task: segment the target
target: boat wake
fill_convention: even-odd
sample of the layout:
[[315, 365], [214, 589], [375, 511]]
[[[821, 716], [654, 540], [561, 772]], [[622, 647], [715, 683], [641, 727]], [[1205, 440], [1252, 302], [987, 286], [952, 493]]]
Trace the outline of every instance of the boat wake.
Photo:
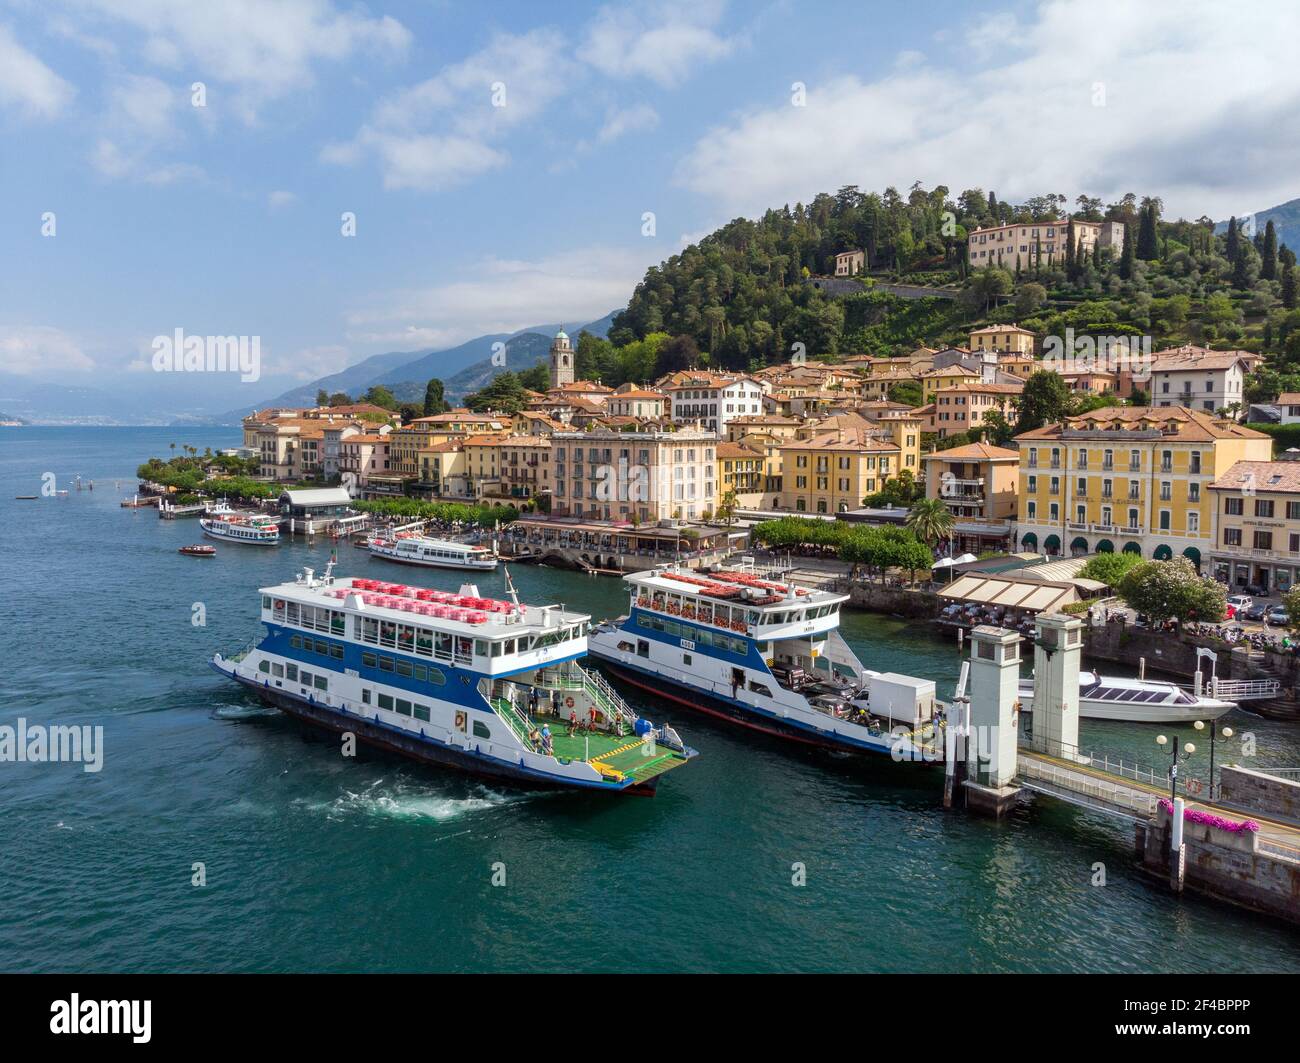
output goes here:
[[307, 803], [313, 808], [324, 812], [329, 819], [338, 820], [356, 816], [401, 820], [446, 823], [471, 815], [519, 803], [529, 798], [529, 794], [503, 794], [478, 785], [463, 795], [454, 796], [421, 784], [404, 781], [390, 783], [383, 779], [378, 779], [362, 791], [345, 790], [331, 802]]
[[226, 705], [212, 709], [211, 718], [219, 720], [234, 721], [280, 716], [279, 711], [272, 707], [257, 705]]

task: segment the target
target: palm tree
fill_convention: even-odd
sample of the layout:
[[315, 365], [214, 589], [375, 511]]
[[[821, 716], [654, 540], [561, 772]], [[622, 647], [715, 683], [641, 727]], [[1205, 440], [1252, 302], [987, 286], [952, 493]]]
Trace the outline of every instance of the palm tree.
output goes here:
[[716, 518], [730, 526], [734, 521], [734, 515], [736, 507], [736, 495], [734, 490], [727, 490], [715, 514]]
[[954, 518], [952, 513], [941, 499], [928, 498], [919, 500], [912, 505], [906, 519], [906, 526], [923, 542], [932, 548], [951, 533], [954, 523]]

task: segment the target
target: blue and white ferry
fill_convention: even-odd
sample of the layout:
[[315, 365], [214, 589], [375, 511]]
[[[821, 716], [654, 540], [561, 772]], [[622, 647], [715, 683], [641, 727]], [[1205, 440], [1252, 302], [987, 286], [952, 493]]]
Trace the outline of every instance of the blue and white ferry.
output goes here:
[[913, 759], [932, 733], [935, 710], [934, 681], [867, 670], [838, 632], [840, 607], [849, 596], [760, 578], [752, 569], [737, 568], [696, 571], [667, 567], [627, 575], [631, 603], [627, 615], [595, 627], [590, 637], [590, 653], [620, 680], [684, 705], [754, 730], [791, 740], [848, 751], [882, 753]]
[[423, 762], [446, 765], [525, 784], [614, 792], [653, 793], [662, 775], [696, 756], [672, 728], [641, 718], [599, 675], [582, 669], [590, 617], [555, 605], [535, 606], [481, 597], [475, 585], [465, 585], [458, 594], [369, 579], [333, 577], [331, 565], [322, 576], [306, 568], [294, 581], [260, 589], [263, 638], [231, 658], [216, 654], [211, 666], [274, 706], [306, 722]]

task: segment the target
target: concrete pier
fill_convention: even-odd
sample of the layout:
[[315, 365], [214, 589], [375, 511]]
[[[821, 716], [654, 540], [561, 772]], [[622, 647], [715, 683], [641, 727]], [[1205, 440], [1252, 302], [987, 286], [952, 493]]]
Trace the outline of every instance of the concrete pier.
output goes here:
[[969, 713], [969, 733], [964, 744], [966, 775], [964, 786], [967, 807], [972, 811], [999, 818], [1013, 807], [1021, 791], [1013, 782], [1017, 773], [1017, 727], [1015, 716], [1018, 693], [1021, 637], [1016, 631], [980, 625], [971, 632], [971, 693]]

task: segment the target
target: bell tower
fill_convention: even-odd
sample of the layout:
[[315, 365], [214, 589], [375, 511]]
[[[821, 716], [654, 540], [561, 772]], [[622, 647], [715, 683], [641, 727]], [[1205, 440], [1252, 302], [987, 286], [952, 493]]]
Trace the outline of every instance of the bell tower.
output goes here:
[[550, 379], [551, 387], [555, 388], [574, 382], [574, 353], [569, 338], [565, 332], [561, 330], [556, 335], [550, 347]]

